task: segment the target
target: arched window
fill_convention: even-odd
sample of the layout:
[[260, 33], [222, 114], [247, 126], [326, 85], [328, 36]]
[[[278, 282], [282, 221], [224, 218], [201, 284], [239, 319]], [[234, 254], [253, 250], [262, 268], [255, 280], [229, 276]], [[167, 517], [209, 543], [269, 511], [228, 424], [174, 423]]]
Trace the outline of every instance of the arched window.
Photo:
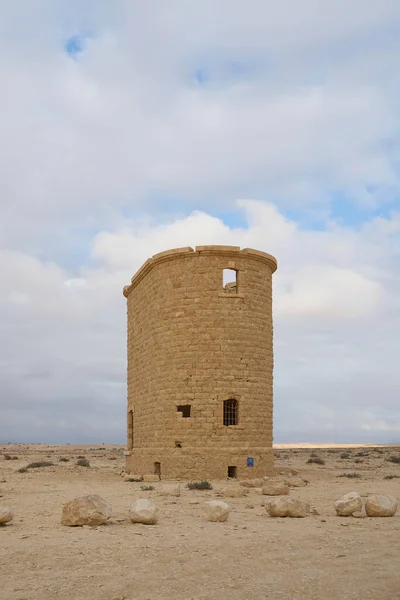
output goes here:
[[223, 424], [226, 426], [238, 425], [238, 401], [235, 399], [229, 399], [224, 401], [223, 408]]

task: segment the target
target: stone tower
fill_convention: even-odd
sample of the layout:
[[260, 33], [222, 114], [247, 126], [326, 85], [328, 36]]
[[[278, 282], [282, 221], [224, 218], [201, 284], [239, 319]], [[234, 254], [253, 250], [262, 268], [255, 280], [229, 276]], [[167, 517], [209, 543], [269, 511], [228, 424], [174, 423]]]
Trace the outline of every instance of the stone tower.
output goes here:
[[[128, 445], [126, 455], [126, 472], [134, 474], [154, 473], [165, 479], [222, 479], [228, 477], [250, 478], [271, 474], [273, 470], [272, 432], [273, 388], [272, 274], [277, 268], [276, 258], [264, 252], [232, 246], [199, 246], [194, 250], [189, 247], [164, 251], [147, 260], [124, 289], [127, 300], [128, 328]], [[225, 284], [224, 275], [229, 272], [232, 282]]]

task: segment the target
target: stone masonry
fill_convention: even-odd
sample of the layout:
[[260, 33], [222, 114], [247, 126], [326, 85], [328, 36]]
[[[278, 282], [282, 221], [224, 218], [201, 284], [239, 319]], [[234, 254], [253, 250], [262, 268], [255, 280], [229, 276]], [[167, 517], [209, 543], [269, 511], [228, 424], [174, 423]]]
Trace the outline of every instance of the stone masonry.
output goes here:
[[[273, 362], [272, 275], [277, 267], [276, 259], [270, 255], [256, 250], [231, 246], [201, 246], [194, 248], [180, 248], [159, 253], [147, 260], [124, 289], [127, 300], [128, 330], [128, 446], [126, 454], [126, 472], [139, 475], [154, 473], [164, 479], [222, 479], [227, 477], [252, 478], [273, 473], [272, 431], [273, 403]], [[223, 286], [223, 269], [230, 269], [235, 281]]]

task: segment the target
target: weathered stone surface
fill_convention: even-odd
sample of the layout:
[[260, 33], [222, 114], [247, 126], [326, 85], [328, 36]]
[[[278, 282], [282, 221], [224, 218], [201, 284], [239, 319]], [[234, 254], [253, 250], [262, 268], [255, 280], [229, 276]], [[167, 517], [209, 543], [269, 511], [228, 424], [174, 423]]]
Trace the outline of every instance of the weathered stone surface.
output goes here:
[[281, 467], [277, 468], [277, 473], [281, 475], [294, 475], [292, 476], [298, 475], [298, 471], [295, 469], [291, 467]]
[[9, 522], [14, 518], [14, 514], [12, 510], [10, 508], [6, 507], [0, 507], [0, 524], [5, 524]]
[[308, 502], [288, 497], [280, 497], [265, 503], [265, 509], [271, 517], [287, 517], [302, 518], [308, 515], [310, 511], [310, 506]]
[[290, 487], [305, 487], [307, 484], [307, 482], [301, 478], [293, 476], [286, 479], [285, 480], [285, 484]]
[[63, 505], [61, 521], [63, 525], [70, 526], [81, 526], [85, 525], [94, 526], [104, 524], [111, 516], [111, 506], [107, 503], [97, 494], [91, 494], [84, 496], [75, 498]]
[[262, 487], [264, 480], [260, 478], [258, 479], [253, 479], [240, 481], [240, 485], [244, 487], [251, 488], [253, 488]]
[[[272, 274], [278, 265], [271, 256], [253, 249], [219, 245], [166, 250], [148, 259], [123, 290], [127, 299], [128, 359], [128, 392], [126, 473], [158, 473], [162, 481], [193, 481], [255, 478], [274, 473], [274, 461], [272, 444], [273, 344], [271, 315], [272, 299]], [[237, 273], [237, 285], [224, 286], [224, 269], [231, 269]], [[193, 331], [202, 342], [194, 344]], [[228, 419], [235, 428], [223, 426]], [[248, 309], [242, 310], [242, 301]]]
[[261, 492], [264, 495], [277, 496], [288, 495], [289, 493], [289, 487], [280, 482], [269, 481], [271, 482], [264, 482]]
[[247, 495], [249, 490], [247, 489], [249, 488], [239, 487], [227, 487], [220, 490], [219, 489], [219, 493], [222, 497], [233, 498], [242, 497]]
[[360, 496], [357, 492], [349, 492], [338, 499], [335, 503], [334, 507], [336, 512], [338, 516], [350, 516], [362, 509], [362, 500]]
[[204, 508], [206, 515], [207, 521], [218, 522], [224, 522], [228, 519], [230, 508], [228, 504], [222, 501], [212, 500], [205, 503]]
[[172, 496], [179, 497], [180, 495], [180, 484], [178, 483], [172, 483], [170, 484], [165, 484], [162, 486], [160, 491], [161, 495], [166, 496]]
[[152, 474], [144, 474], [142, 479], [144, 483], [145, 482], [158, 482], [160, 479], [158, 475]]
[[159, 514], [159, 510], [155, 504], [148, 499], [142, 498], [135, 501], [132, 505], [130, 509], [130, 519], [133, 523], [152, 524], [156, 524], [158, 520]]
[[367, 498], [365, 505], [366, 514], [370, 517], [389, 517], [394, 516], [397, 510], [398, 502], [396, 498], [390, 495], [375, 494]]

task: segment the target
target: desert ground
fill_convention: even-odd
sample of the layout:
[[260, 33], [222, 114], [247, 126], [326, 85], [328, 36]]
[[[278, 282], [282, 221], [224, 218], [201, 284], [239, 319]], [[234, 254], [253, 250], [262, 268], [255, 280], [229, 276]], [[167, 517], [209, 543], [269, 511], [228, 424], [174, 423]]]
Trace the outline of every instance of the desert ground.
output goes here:
[[[181, 481], [181, 497], [169, 497], [160, 495], [161, 482], [152, 483], [153, 490], [142, 491], [143, 484], [123, 475], [124, 464], [123, 447], [114, 446], [78, 446], [14, 445], [0, 446], [0, 506], [8, 506], [16, 512], [13, 522], [0, 527], [0, 600], [292, 600], [400, 600], [400, 509], [393, 518], [337, 517], [334, 510], [334, 501], [345, 492], [356, 491], [363, 497], [376, 493], [390, 494], [400, 499], [400, 447], [317, 447], [282, 446], [275, 449], [277, 474], [289, 467], [295, 469], [308, 485], [291, 489], [290, 495], [310, 502], [313, 513], [305, 518], [270, 518], [263, 505], [265, 498], [258, 488], [250, 488], [247, 497], [223, 498], [232, 508], [226, 523], [206, 522], [202, 506], [206, 500], [217, 499], [222, 488], [240, 486], [238, 481], [212, 481], [213, 490], [190, 490]], [[60, 522], [62, 505], [73, 497], [95, 492], [112, 505], [113, 515], [107, 525], [95, 527], [65, 527]], [[129, 506], [139, 497], [151, 498], [161, 510], [158, 525], [132, 524], [129, 519]], [[48, 466], [24, 469], [28, 464], [39, 461], [54, 463]], [[77, 457], [87, 457], [90, 467], [76, 466]], [[326, 464], [308, 463], [311, 454]]]

